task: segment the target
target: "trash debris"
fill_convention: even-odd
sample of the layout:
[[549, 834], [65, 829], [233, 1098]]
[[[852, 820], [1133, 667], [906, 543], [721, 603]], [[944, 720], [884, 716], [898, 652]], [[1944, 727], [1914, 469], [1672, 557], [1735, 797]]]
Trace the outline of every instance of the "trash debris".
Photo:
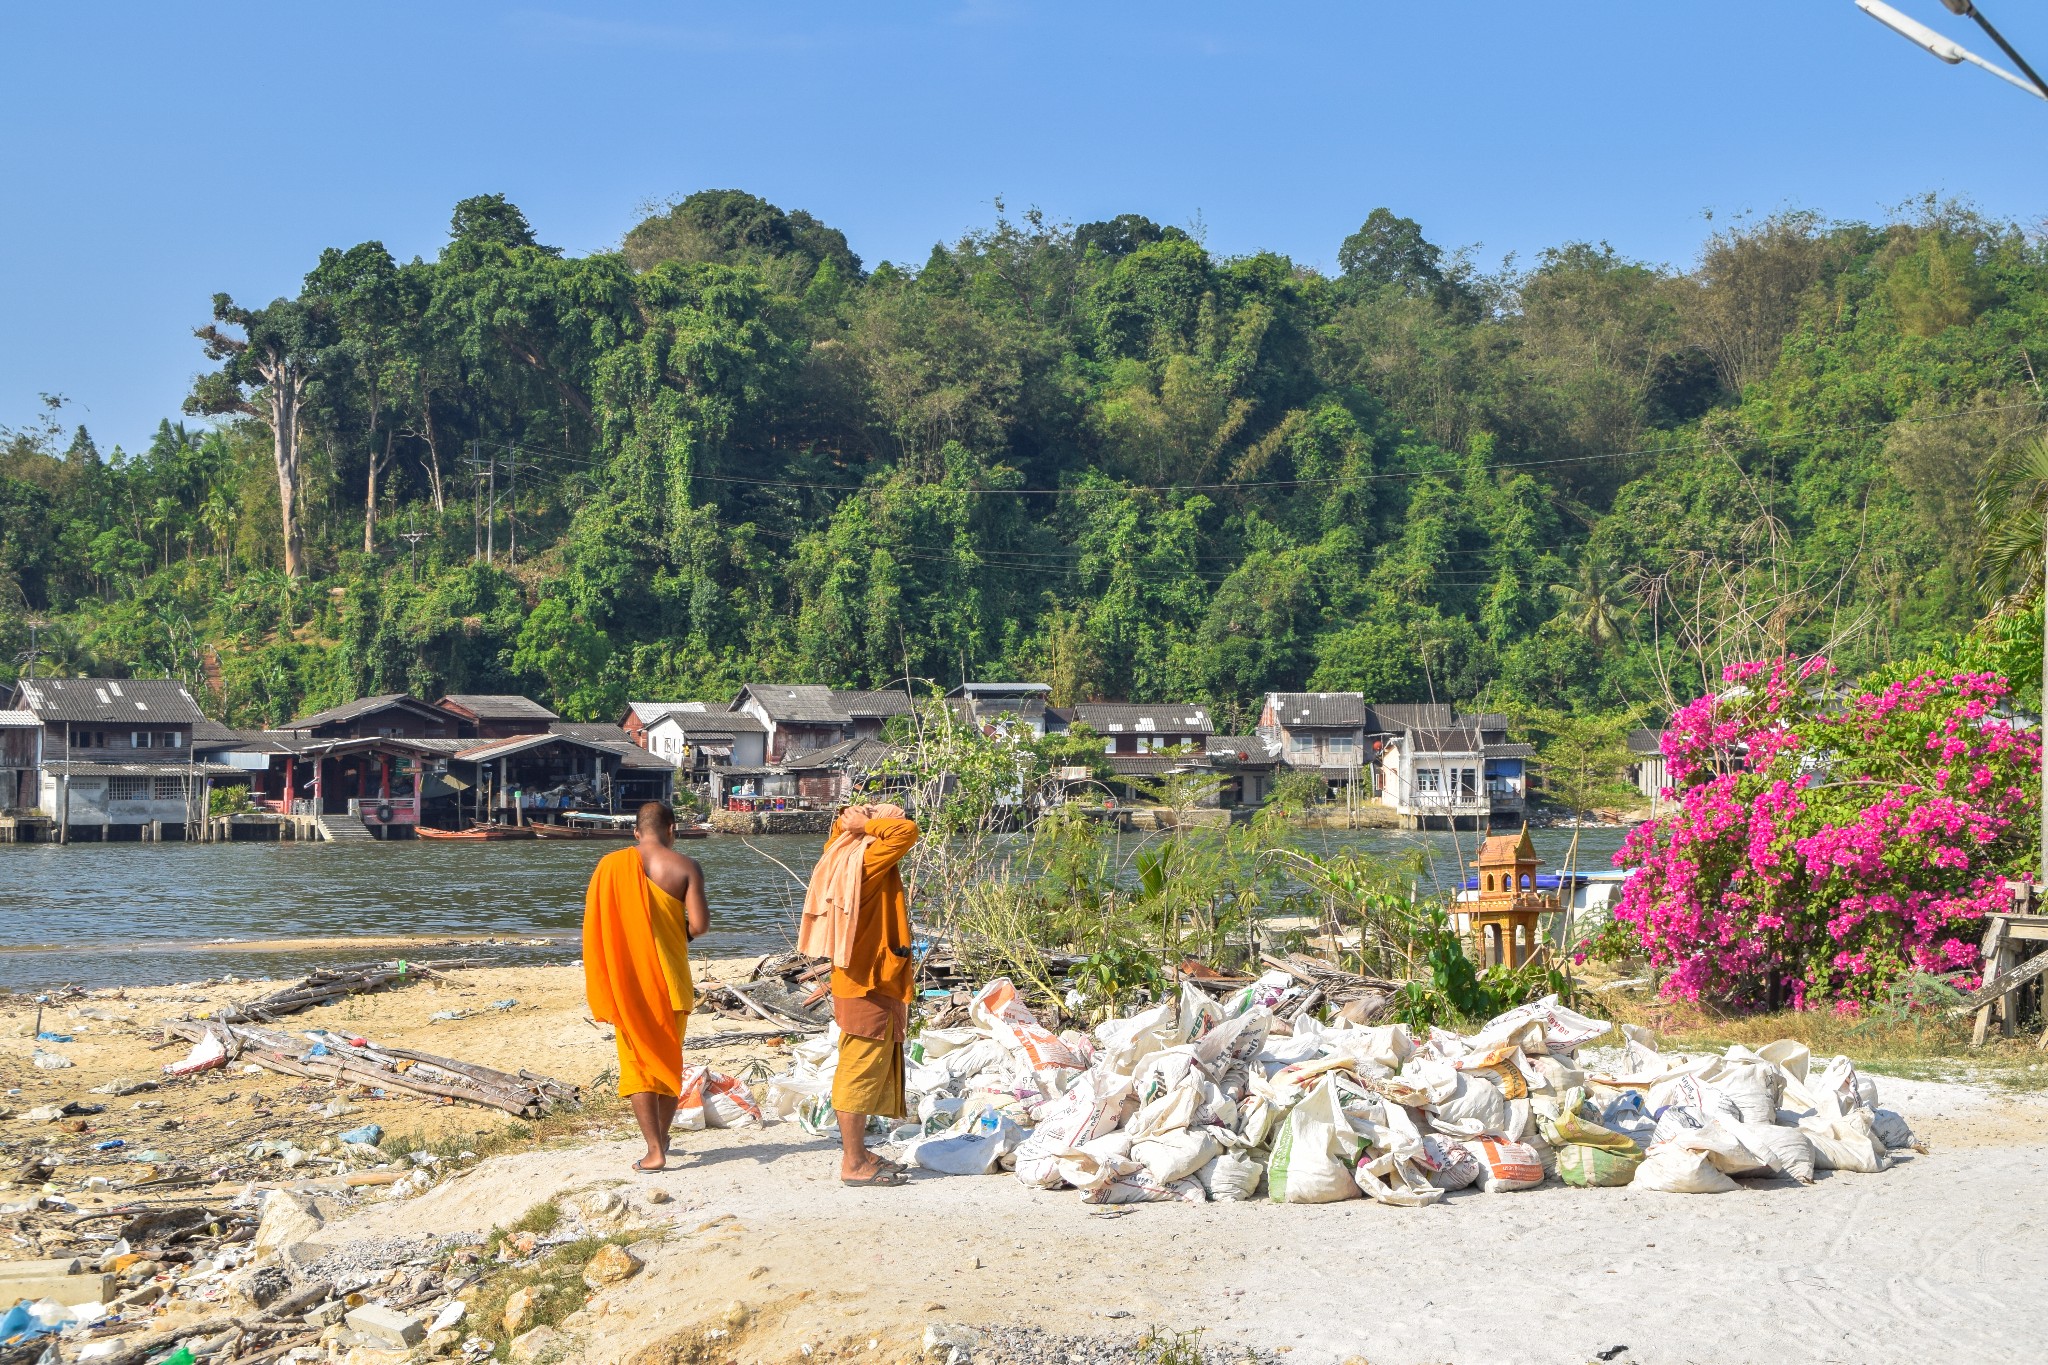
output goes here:
[[523, 1071], [516, 1074], [419, 1051], [329, 1033], [302, 1037], [248, 1025], [175, 1019], [163, 1025], [167, 1035], [195, 1040], [194, 1055], [176, 1066], [187, 1067], [210, 1045], [224, 1057], [230, 1049], [256, 1067], [295, 1076], [343, 1081], [370, 1086], [373, 1097], [389, 1089], [497, 1108], [519, 1117], [536, 1118], [550, 1108], [579, 1105], [580, 1089], [551, 1077]]
[[[1497, 1015], [1470, 1035], [1362, 1022], [1373, 1010], [1345, 1010], [1379, 986], [1316, 960], [1267, 958], [1273, 969], [1254, 981], [1182, 965], [1177, 996], [1084, 1032], [1057, 1032], [1040, 1021], [1006, 978], [943, 994], [906, 1048], [906, 1091], [918, 1120], [889, 1126], [880, 1149], [906, 1166], [947, 1176], [1008, 1172], [1033, 1189], [1075, 1189], [1094, 1207], [1185, 1199], [1314, 1203], [1360, 1198], [1422, 1208], [1466, 1188], [1497, 1195], [1547, 1183], [1708, 1194], [1753, 1178], [1809, 1183], [1815, 1170], [1882, 1171], [1914, 1138], [1903, 1118], [1877, 1107], [1876, 1087], [1842, 1057], [1816, 1069], [1800, 1044], [1666, 1056], [1644, 1029], [1625, 1029], [1620, 1051], [1586, 1051], [1614, 1028], [1545, 997]], [[793, 1063], [764, 1086], [762, 1116], [828, 1135], [837, 1028], [792, 1046]]]

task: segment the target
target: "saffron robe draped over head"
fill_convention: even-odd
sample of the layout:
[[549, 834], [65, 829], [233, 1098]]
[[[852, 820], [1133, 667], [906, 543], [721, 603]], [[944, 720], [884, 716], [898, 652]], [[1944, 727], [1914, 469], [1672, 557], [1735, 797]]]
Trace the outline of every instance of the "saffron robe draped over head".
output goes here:
[[906, 897], [898, 865], [920, 837], [919, 827], [893, 805], [868, 806], [865, 829], [858, 837], [835, 827], [808, 885], [799, 950], [832, 959], [831, 989], [841, 1038], [833, 1089], [833, 1107], [842, 1112], [899, 1116], [904, 1112], [902, 1048], [915, 975]]
[[675, 1096], [680, 1088], [683, 1021], [695, 1002], [689, 966], [686, 912], [680, 901], [648, 880], [639, 849], [627, 847], [604, 856], [593, 873], [586, 896], [583, 939], [587, 1000], [594, 1018], [614, 1026], [620, 1056], [621, 1094], [652, 1092]]

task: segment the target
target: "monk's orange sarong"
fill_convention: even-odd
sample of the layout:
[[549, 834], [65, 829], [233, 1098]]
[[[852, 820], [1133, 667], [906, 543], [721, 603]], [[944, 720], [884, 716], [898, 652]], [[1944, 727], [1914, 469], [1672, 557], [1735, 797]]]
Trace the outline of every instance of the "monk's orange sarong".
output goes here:
[[905, 1113], [903, 1048], [915, 975], [906, 897], [898, 864], [916, 843], [920, 829], [896, 807], [881, 806], [858, 839], [835, 830], [814, 872], [799, 943], [800, 949], [833, 958], [831, 981], [835, 1019], [841, 1033], [832, 1097], [836, 1111], [898, 1117]]
[[638, 1093], [679, 1094], [682, 1065], [682, 1043], [687, 1015], [695, 1001], [689, 965], [686, 910], [680, 901], [648, 880], [637, 847], [606, 854], [594, 871], [586, 896], [583, 940], [587, 998], [593, 1017], [614, 1027], [619, 1060], [619, 1092], [623, 1097]]

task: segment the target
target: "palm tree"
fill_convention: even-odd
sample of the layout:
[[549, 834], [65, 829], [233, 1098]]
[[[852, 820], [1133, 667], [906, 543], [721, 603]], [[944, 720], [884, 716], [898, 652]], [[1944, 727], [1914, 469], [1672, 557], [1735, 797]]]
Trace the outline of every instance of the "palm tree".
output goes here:
[[1551, 589], [1564, 604], [1573, 625], [1596, 650], [1604, 651], [1619, 645], [1622, 637], [1621, 613], [1623, 602], [1619, 584], [1611, 577], [1605, 560], [1588, 554], [1580, 563], [1575, 584], [1551, 584]]
[[[2037, 435], [2002, 451], [1992, 462], [1979, 495], [1977, 513], [1980, 532], [1976, 569], [1980, 581], [1991, 591], [2021, 597], [2039, 590], [2042, 609], [2048, 609], [2048, 437]], [[2043, 764], [2041, 779], [2043, 814], [2040, 875], [2048, 880], [2048, 763]], [[2044, 732], [2048, 732], [2048, 631], [2044, 631], [2044, 648], [2042, 668]]]

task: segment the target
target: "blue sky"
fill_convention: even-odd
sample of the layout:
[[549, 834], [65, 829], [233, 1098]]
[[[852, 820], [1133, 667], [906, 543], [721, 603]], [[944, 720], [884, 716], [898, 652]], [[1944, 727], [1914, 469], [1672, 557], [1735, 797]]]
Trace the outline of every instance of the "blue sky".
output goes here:
[[[1343, 237], [1379, 204], [1416, 218], [1439, 244], [1478, 246], [1482, 262], [1584, 237], [1651, 261], [1688, 262], [1707, 227], [1702, 215], [1796, 207], [1869, 218], [1926, 191], [1965, 196], [1987, 212], [2033, 225], [2048, 210], [2039, 179], [2048, 107], [1978, 70], [1942, 66], [1839, 0], [1705, 0], [1128, 6], [1007, 3], [700, 5], [674, 3], [206, 5], [158, 3], [9, 5], [0, 16], [8, 79], [0, 84], [0, 425], [30, 421], [39, 391], [63, 393], [103, 445], [137, 445], [179, 402], [203, 360], [189, 334], [219, 289], [252, 303], [293, 291], [321, 248], [377, 237], [402, 257], [436, 252], [458, 197], [501, 190], [525, 208], [544, 240], [578, 253], [614, 245], [645, 205], [708, 187], [741, 187], [841, 227], [865, 261], [922, 259], [932, 243], [991, 221], [995, 198], [1075, 222], [1131, 211], [1202, 229], [1221, 254], [1271, 248], [1328, 268]], [[2048, 62], [2048, 14], [2020, 0], [1992, 0], [1987, 10], [2038, 67]], [[1893, 3], [1989, 56], [1990, 44], [1932, 0]]]

